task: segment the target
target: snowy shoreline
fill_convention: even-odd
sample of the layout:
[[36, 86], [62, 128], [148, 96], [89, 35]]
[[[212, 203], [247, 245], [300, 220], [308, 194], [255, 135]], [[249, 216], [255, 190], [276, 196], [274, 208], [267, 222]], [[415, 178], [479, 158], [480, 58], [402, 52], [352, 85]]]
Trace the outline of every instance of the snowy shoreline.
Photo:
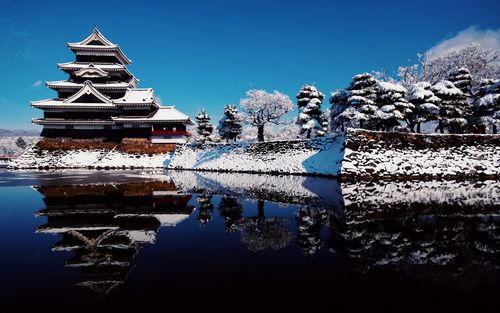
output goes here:
[[326, 137], [303, 140], [257, 142], [188, 144], [178, 144], [173, 152], [157, 153], [127, 152], [112, 148], [90, 149], [45, 149], [35, 146], [29, 149], [11, 164], [10, 169], [141, 169], [161, 169], [209, 172], [312, 176], [335, 177], [348, 181], [367, 180], [413, 180], [458, 179], [479, 180], [500, 178], [500, 135], [450, 135], [376, 132], [358, 129], [349, 129], [346, 133], [332, 137]]

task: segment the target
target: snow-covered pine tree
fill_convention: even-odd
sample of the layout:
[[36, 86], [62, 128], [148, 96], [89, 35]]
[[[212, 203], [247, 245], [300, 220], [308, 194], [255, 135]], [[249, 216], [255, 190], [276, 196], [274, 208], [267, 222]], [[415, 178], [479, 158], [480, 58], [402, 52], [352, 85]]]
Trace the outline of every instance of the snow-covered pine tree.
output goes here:
[[470, 112], [470, 107], [463, 92], [455, 86], [452, 82], [446, 80], [437, 82], [433, 87], [432, 85], [432, 90], [437, 97], [441, 99], [438, 130], [443, 133], [445, 128], [450, 133], [462, 133], [466, 131], [467, 127], [467, 122]]
[[448, 78], [448, 80], [452, 82], [455, 86], [456, 87], [462, 91], [466, 97], [470, 97], [472, 96], [471, 92], [472, 84], [472, 77], [468, 68], [462, 66], [462, 67], [458, 68], [455, 70], [449, 73]]
[[197, 125], [197, 130], [198, 136], [197, 141], [202, 142], [211, 141], [211, 137], [213, 130], [213, 124], [209, 121], [211, 121], [211, 117], [210, 116], [205, 110], [206, 109], [201, 109], [198, 113], [196, 117]]
[[474, 104], [474, 119], [482, 128], [482, 132], [497, 134], [500, 127], [500, 80], [487, 79], [489, 80], [481, 80], [478, 90], [474, 96], [475, 99]]
[[323, 244], [321, 238], [320, 232], [324, 225], [325, 225], [328, 218], [327, 210], [309, 207], [301, 207], [296, 213], [296, 220], [298, 232], [297, 235], [297, 244], [304, 255], [312, 255], [318, 252], [321, 248]]
[[22, 137], [18, 137], [15, 143], [17, 147], [18, 147], [23, 150], [27, 148], [27, 144], [26, 142]]
[[332, 132], [344, 131], [346, 127], [344, 124], [344, 120], [340, 116], [348, 107], [347, 101], [349, 97], [349, 91], [343, 88], [335, 91], [331, 93], [329, 101], [331, 105], [330, 110], [330, 128]]
[[410, 118], [413, 114], [414, 105], [406, 100], [407, 89], [396, 83], [384, 81], [378, 81], [377, 88], [377, 95], [376, 104], [379, 108], [377, 112], [379, 124], [377, 128], [384, 131], [388, 131], [400, 126], [402, 121], [406, 122], [408, 128], [411, 128]]
[[229, 233], [233, 233], [237, 231], [243, 218], [242, 214], [243, 210], [243, 206], [236, 200], [236, 198], [225, 195], [220, 199], [218, 208], [219, 214], [224, 220], [224, 227], [225, 231]]
[[410, 85], [408, 92], [408, 100], [415, 106], [413, 113], [410, 117], [411, 125], [410, 123], [410, 128], [418, 133], [420, 133], [422, 123], [430, 121], [437, 120], [439, 116], [440, 110], [440, 105], [441, 99], [435, 96], [431, 89], [432, 87], [430, 83], [426, 82], [420, 82]]
[[319, 137], [324, 136], [330, 131], [329, 128], [331, 122], [330, 120], [330, 116], [331, 114], [329, 109], [328, 109], [324, 111], [321, 116], [321, 129], [317, 131], [316, 136]]
[[354, 76], [353, 80], [348, 88], [349, 92], [347, 103], [349, 107], [344, 113], [348, 121], [349, 127], [355, 127], [376, 130], [379, 122], [378, 116], [376, 114], [378, 108], [375, 102], [377, 98], [377, 81], [370, 73], [362, 73]]
[[236, 138], [241, 134], [242, 130], [242, 126], [240, 122], [241, 120], [238, 110], [235, 105], [226, 105], [224, 108], [224, 112], [223, 116], [219, 122], [219, 125], [217, 129], [221, 139], [225, 139], [227, 141], [232, 140], [236, 141]]
[[199, 207], [199, 211], [197, 219], [201, 226], [205, 226], [207, 224], [211, 221], [213, 217], [212, 214], [214, 207], [211, 201], [212, 200], [212, 196], [206, 195], [199, 195], [196, 199], [200, 206]]
[[314, 86], [308, 85], [303, 85], [296, 97], [299, 111], [297, 119], [297, 123], [300, 127], [300, 135], [304, 136], [311, 139], [311, 135], [316, 136], [325, 136], [327, 129], [323, 120], [323, 113], [321, 109], [321, 104], [325, 96]]

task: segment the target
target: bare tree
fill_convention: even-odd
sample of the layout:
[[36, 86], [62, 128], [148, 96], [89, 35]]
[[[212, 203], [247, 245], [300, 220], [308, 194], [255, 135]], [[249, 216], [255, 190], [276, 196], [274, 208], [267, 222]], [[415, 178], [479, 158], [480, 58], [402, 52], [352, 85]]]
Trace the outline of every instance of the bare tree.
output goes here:
[[461, 67], [465, 67], [469, 70], [472, 77], [472, 86], [477, 87], [482, 79], [488, 79], [500, 77], [500, 51], [491, 49], [485, 49], [476, 43], [473, 43], [461, 49], [455, 50], [443, 55], [435, 57], [430, 53], [422, 54], [418, 54], [417, 63], [398, 68], [398, 75], [401, 79], [401, 83], [406, 87], [421, 81], [425, 81], [434, 84], [441, 80], [445, 80], [451, 72]]
[[247, 123], [257, 127], [258, 131], [258, 141], [264, 141], [264, 129], [265, 125], [270, 123], [275, 124], [279, 124], [281, 121], [283, 116], [294, 109], [294, 105], [288, 96], [275, 90], [273, 93], [269, 93], [263, 90], [250, 90], [246, 92], [247, 98], [241, 100], [240, 105], [243, 109], [245, 113], [245, 119]]
[[247, 244], [247, 248], [251, 251], [255, 252], [263, 250], [278, 250], [286, 247], [290, 242], [292, 238], [292, 234], [284, 225], [285, 220], [282, 218], [266, 218], [264, 212], [264, 200], [259, 199], [257, 203], [258, 212], [257, 216], [247, 217], [243, 218], [241, 226], [241, 239], [243, 243]]

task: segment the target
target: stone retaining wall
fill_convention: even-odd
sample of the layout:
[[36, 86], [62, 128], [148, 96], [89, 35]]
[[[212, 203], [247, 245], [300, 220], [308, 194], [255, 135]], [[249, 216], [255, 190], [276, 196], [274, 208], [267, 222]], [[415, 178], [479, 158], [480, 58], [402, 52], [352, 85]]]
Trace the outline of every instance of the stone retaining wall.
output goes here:
[[255, 143], [205, 144], [151, 144], [148, 140], [134, 139], [125, 139], [120, 144], [86, 140], [42, 139], [39, 143], [15, 160], [11, 167], [16, 168], [85, 168], [108, 169], [135, 168], [162, 168], [188, 170], [230, 172], [334, 176], [349, 181], [386, 179], [390, 180], [427, 179], [500, 179], [500, 135], [452, 135], [379, 132], [355, 129], [349, 129], [346, 134], [323, 138]]
[[437, 178], [454, 179], [491, 179], [500, 178], [500, 135], [456, 134], [423, 134], [384, 132], [380, 132], [352, 129], [347, 132], [345, 144], [345, 151], [341, 174], [345, 180], [376, 179], [433, 179]]
[[207, 171], [259, 173], [283, 174], [339, 176], [340, 172], [340, 166], [343, 155], [344, 135], [339, 135], [334, 138], [328, 137], [309, 140], [296, 140], [267, 142], [222, 144], [212, 143], [200, 145], [190, 144], [178, 145], [168, 168], [175, 169]]

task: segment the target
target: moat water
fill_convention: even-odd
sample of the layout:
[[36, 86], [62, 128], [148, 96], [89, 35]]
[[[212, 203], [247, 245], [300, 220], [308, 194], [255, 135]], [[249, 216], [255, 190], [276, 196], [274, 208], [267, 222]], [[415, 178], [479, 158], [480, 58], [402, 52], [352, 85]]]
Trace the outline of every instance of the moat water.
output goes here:
[[397, 312], [498, 312], [500, 307], [496, 300], [500, 290], [500, 183], [496, 181], [470, 182], [407, 182], [341, 183], [332, 179], [307, 177], [183, 172], [109, 171], [12, 172], [1, 171], [0, 177], [0, 307], [2, 312], [22, 311], [29, 308], [38, 312], [193, 311], [210, 310], [240, 312], [392, 311]]

